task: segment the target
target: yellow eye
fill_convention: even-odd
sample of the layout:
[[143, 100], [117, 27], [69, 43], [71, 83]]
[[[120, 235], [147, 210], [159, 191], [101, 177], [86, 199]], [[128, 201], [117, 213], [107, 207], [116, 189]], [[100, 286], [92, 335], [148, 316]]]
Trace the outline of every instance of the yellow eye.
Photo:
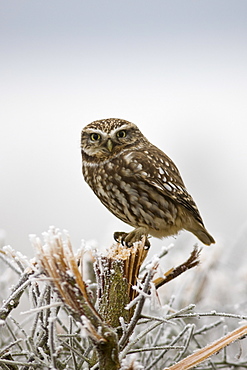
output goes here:
[[90, 139], [93, 141], [97, 141], [101, 139], [101, 138], [100, 134], [96, 133], [92, 133], [91, 135], [90, 133]]
[[122, 138], [126, 137], [127, 133], [126, 130], [121, 130], [117, 132], [117, 136], [118, 138]]

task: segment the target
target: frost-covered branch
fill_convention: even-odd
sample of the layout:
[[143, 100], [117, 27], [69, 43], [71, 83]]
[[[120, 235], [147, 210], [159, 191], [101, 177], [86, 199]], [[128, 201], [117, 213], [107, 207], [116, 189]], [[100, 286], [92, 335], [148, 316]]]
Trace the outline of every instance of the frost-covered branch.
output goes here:
[[141, 291], [138, 297], [138, 302], [135, 310], [134, 315], [127, 329], [123, 335], [119, 342], [120, 348], [123, 348], [126, 344], [134, 330], [135, 326], [136, 326], [139, 319], [145, 302], [146, 294], [149, 293], [151, 280], [152, 280], [158, 266], [158, 261], [156, 260], [155, 259], [153, 263], [149, 265], [147, 274], [143, 285], [143, 289]]
[[[31, 240], [34, 246], [38, 251], [38, 261], [41, 267], [41, 271], [49, 278], [56, 291], [67, 307], [71, 310], [71, 314], [82, 324], [90, 338], [94, 344], [98, 357], [99, 365], [100, 369], [110, 370], [119, 369], [120, 366], [118, 358], [118, 347], [117, 336], [114, 330], [105, 323], [91, 302], [86, 285], [80, 272], [78, 266], [76, 259], [73, 253], [72, 248], [68, 234], [65, 234], [65, 239], [63, 239], [61, 233], [53, 228], [51, 228], [48, 233], [44, 234], [45, 245], [42, 245], [40, 239], [32, 236]], [[52, 319], [50, 319], [50, 345], [53, 349], [53, 354], [55, 349], [53, 335], [53, 328]], [[52, 366], [56, 367], [54, 361]]]
[[1, 308], [0, 309], [0, 320], [5, 320], [12, 310], [18, 306], [19, 304], [20, 299], [26, 288], [30, 285], [29, 276], [31, 274], [25, 273], [21, 276], [21, 277], [17, 285], [13, 290], [12, 294], [9, 297], [3, 304]]
[[[147, 252], [142, 240], [129, 249], [117, 243], [104, 253], [94, 252], [88, 253], [87, 261], [90, 266], [90, 280], [85, 270], [85, 247], [73, 254], [68, 234], [52, 228], [43, 235], [44, 242], [35, 236], [31, 236], [32, 245], [38, 250], [37, 258], [29, 261], [23, 256], [9, 247], [1, 250], [2, 259], [8, 264], [12, 273], [19, 275], [20, 279], [0, 309], [0, 368], [7, 369], [30, 368], [47, 370], [51, 368], [78, 370], [105, 370], [110, 369], [133, 370], [188, 369], [196, 365], [198, 369], [209, 370], [233, 368], [247, 368], [246, 353], [240, 349], [246, 344], [246, 339], [232, 343], [247, 333], [246, 324], [236, 330], [239, 321], [247, 320], [246, 312], [234, 310], [227, 312], [218, 307], [203, 311], [202, 305], [197, 312], [193, 292], [197, 298], [203, 296], [207, 281], [205, 277], [212, 277], [215, 285], [215, 274], [211, 273], [209, 263], [205, 272], [203, 263], [196, 269], [185, 275], [188, 279], [174, 280], [184, 272], [199, 264], [199, 251], [195, 248], [188, 259], [183, 263], [170, 269], [165, 274], [161, 273], [160, 260], [170, 252], [171, 246], [163, 249], [158, 257], [153, 258], [151, 262], [144, 262]], [[15, 316], [15, 307], [24, 302], [24, 296], [29, 306], [20, 316], [22, 323]], [[175, 283], [180, 282], [178, 296], [170, 294], [170, 287]], [[188, 280], [192, 300], [180, 300], [188, 296], [184, 286]], [[215, 355], [221, 348], [223, 353]], [[211, 338], [218, 339], [213, 344]], [[172, 280], [173, 284], [165, 284]], [[24, 290], [28, 295], [23, 295]]]

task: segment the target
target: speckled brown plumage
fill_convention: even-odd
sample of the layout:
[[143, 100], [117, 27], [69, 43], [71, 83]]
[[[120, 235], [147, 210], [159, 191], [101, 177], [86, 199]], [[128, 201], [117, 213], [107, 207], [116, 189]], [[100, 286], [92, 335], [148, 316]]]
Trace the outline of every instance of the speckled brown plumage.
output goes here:
[[215, 241], [205, 228], [197, 207], [193, 199], [187, 191], [177, 168], [170, 158], [145, 138], [136, 125], [125, 120], [112, 118], [92, 122], [83, 129], [81, 135], [82, 170], [84, 178], [100, 200], [116, 217], [135, 228], [130, 234], [123, 234], [123, 238], [127, 245], [131, 245], [143, 235], [150, 235], [160, 238], [176, 234], [181, 230], [185, 229], [193, 233], [205, 244], [209, 245]]

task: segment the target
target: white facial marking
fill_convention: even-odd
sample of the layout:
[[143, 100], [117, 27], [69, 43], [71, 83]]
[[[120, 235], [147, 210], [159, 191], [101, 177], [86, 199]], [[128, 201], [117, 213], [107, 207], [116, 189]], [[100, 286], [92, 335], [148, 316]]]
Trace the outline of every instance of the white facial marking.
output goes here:
[[116, 127], [118, 128], [111, 130], [110, 135], [112, 137], [114, 137], [116, 133], [117, 132], [122, 130], [126, 130], [124, 129], [129, 128], [129, 124], [125, 124], [120, 127]]
[[129, 149], [123, 149], [122, 151], [112, 157], [98, 163], [99, 162], [83, 162], [83, 165], [89, 167], [100, 167], [106, 164], [111, 162], [112, 160], [112, 158], [116, 158], [122, 155], [123, 153], [124, 152], [128, 150]]

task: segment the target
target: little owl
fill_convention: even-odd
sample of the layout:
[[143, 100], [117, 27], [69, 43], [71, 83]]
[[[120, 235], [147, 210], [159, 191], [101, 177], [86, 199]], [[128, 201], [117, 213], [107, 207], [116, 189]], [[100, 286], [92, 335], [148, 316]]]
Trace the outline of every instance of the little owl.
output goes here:
[[187, 191], [179, 172], [172, 160], [158, 148], [147, 140], [135, 124], [121, 119], [110, 118], [92, 122], [83, 129], [81, 135], [82, 171], [85, 180], [103, 204], [117, 217], [134, 228], [130, 233], [118, 232], [114, 234], [114, 238], [129, 247], [144, 236], [148, 247], [148, 235], [161, 238], [176, 234], [183, 229], [190, 231], [201, 241], [207, 245], [216, 242], [206, 229], [194, 200]]

